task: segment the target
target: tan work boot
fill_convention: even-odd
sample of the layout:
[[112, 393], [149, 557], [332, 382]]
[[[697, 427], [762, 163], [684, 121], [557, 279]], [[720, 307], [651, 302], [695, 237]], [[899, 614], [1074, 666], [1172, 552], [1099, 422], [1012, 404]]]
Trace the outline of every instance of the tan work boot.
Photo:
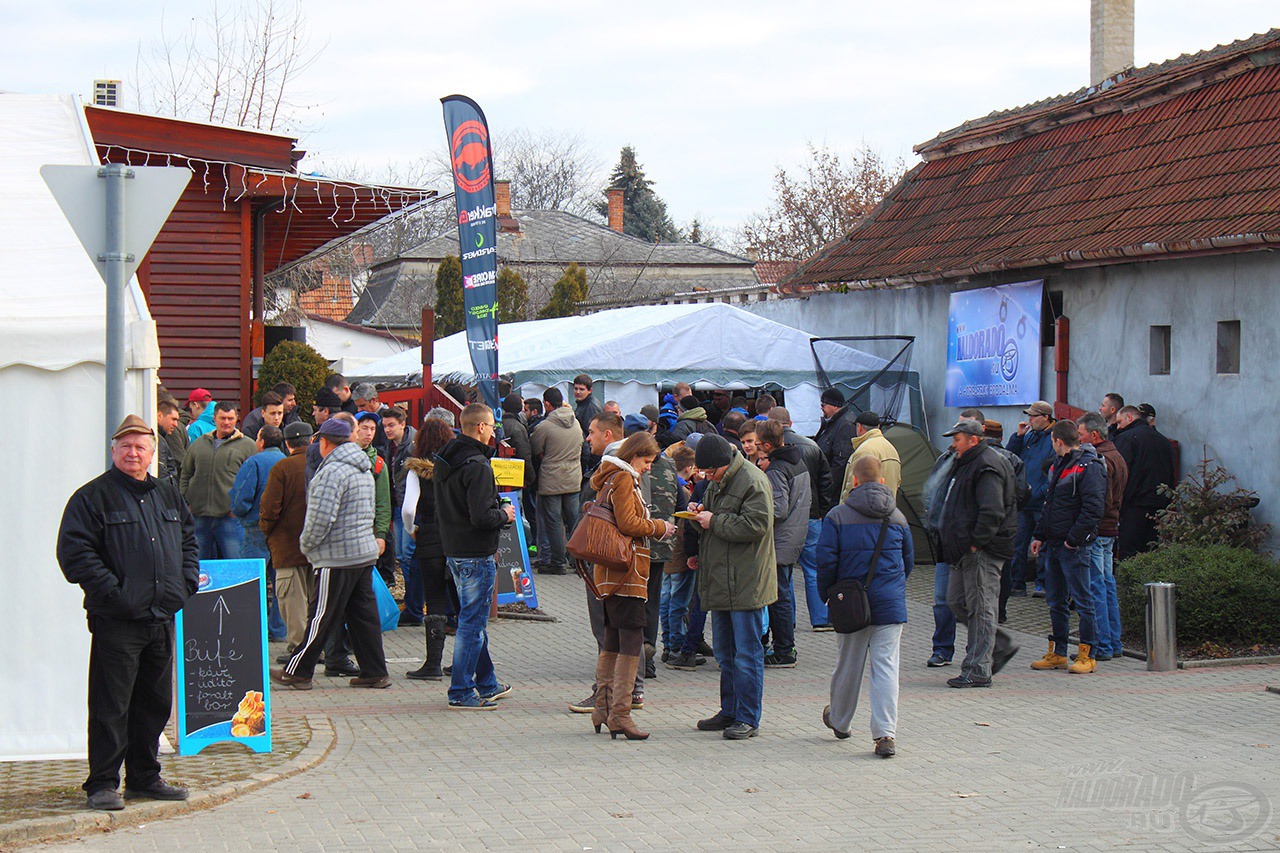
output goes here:
[[611, 737], [615, 739], [620, 733], [628, 740], [643, 740], [648, 738], [649, 734], [637, 728], [631, 717], [632, 703], [631, 692], [634, 686], [637, 670], [641, 663], [641, 658], [633, 655], [616, 654], [612, 676], [612, 680], [609, 684], [611, 694], [609, 700], [610, 710], [607, 721]]
[[596, 732], [600, 732], [601, 728], [607, 721], [609, 713], [610, 685], [617, 655], [615, 652], [601, 651], [598, 657], [596, 675], [595, 700], [591, 718]]
[[1081, 643], [1075, 661], [1068, 668], [1069, 673], [1092, 673], [1096, 671], [1096, 662], [1092, 655], [1092, 650], [1090, 645]]
[[1067, 657], [1056, 653], [1056, 643], [1050, 639], [1048, 652], [1041, 658], [1032, 662], [1030, 666], [1034, 670], [1044, 670], [1067, 669], [1070, 663]]

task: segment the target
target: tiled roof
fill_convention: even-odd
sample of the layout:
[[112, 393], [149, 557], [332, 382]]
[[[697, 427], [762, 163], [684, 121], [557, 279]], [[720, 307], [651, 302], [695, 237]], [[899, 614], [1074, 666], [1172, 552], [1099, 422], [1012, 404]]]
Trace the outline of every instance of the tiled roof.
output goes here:
[[1280, 244], [1280, 29], [1241, 42], [1121, 75], [1082, 96], [1053, 99], [961, 126], [917, 148], [926, 161], [910, 171], [886, 198], [850, 235], [809, 260], [781, 287], [784, 291], [824, 283], [902, 284], [1077, 262], [1122, 262], [1165, 255]]
[[352, 287], [350, 277], [325, 271], [322, 273], [323, 281], [320, 287], [298, 295], [298, 305], [303, 312], [330, 320], [341, 321], [345, 319], [353, 307]]
[[774, 261], [762, 260], [756, 263], [755, 270], [760, 282], [765, 285], [771, 285], [776, 284], [784, 278], [794, 272], [799, 265], [797, 261], [785, 260]]

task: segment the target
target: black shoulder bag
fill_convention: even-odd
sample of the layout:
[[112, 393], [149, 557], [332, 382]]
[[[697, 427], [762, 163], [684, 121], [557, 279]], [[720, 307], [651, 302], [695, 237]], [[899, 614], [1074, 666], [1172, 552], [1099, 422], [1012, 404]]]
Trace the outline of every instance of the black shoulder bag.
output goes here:
[[870, 624], [871, 614], [868, 592], [875, 573], [890, 519], [886, 518], [881, 526], [865, 582], [850, 578], [834, 582], [829, 589], [828, 605], [830, 621], [835, 631], [842, 634], [852, 634], [865, 628]]

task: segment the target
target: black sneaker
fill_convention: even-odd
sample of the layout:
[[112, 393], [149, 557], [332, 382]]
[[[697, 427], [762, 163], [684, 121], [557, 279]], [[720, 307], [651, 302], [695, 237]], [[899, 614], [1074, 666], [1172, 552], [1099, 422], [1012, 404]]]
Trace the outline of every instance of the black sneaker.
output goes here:
[[736, 722], [722, 732], [725, 739], [739, 740], [751, 738], [757, 736], [758, 732], [758, 728], [742, 722]]
[[686, 671], [694, 671], [697, 666], [697, 655], [681, 653], [672, 657], [665, 665], [672, 669]]
[[698, 721], [697, 725], [697, 729], [701, 731], [725, 731], [735, 724], [733, 719], [718, 712], [709, 718]]
[[947, 686], [954, 688], [991, 688], [991, 680], [975, 680], [966, 675], [962, 675], [947, 680]]
[[794, 649], [787, 652], [775, 652], [766, 656], [764, 660], [764, 666], [767, 668], [795, 668], [797, 661], [797, 656]]
[[124, 802], [117, 790], [109, 789], [100, 789], [87, 795], [87, 807], [95, 810], [112, 811], [123, 810], [125, 806]]
[[349, 658], [344, 661], [338, 662], [333, 665], [326, 664], [323, 672], [326, 677], [347, 677], [360, 676], [361, 672], [360, 667]]
[[699, 639], [696, 650], [698, 653], [709, 657], [713, 655], [713, 648], [703, 639]]
[[188, 799], [189, 793], [186, 788], [169, 785], [158, 779], [146, 787], [136, 788], [126, 785], [124, 789], [124, 798], [129, 799], [147, 798], [156, 800], [179, 801]]
[[570, 569], [568, 565], [563, 564], [555, 565], [548, 564], [537, 569], [537, 574], [548, 575], [565, 575], [570, 573]]
[[991, 669], [992, 675], [996, 674], [1015, 656], [1019, 649], [1019, 646], [1011, 644], [1005, 653], [997, 656], [993, 655], [992, 667]]

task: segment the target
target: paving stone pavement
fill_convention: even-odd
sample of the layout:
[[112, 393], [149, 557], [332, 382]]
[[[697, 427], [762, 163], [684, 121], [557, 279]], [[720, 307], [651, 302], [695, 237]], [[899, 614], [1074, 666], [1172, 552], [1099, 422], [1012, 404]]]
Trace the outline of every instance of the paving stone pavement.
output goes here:
[[898, 757], [885, 761], [872, 755], [865, 695], [848, 740], [836, 741], [822, 723], [835, 635], [810, 633], [800, 590], [797, 668], [767, 671], [761, 735], [736, 743], [694, 729], [695, 721], [716, 711], [718, 675], [712, 665], [691, 674], [660, 668], [637, 719], [654, 734], [643, 744], [611, 740], [565, 706], [586, 694], [595, 665], [581, 582], [571, 575], [538, 577], [540, 604], [558, 623], [499, 620], [490, 631], [499, 677], [516, 687], [495, 713], [448, 711], [444, 683], [415, 683], [399, 678], [421, 654], [422, 630], [403, 629], [384, 635], [396, 683], [389, 691], [350, 690], [343, 680], [319, 678], [312, 693], [277, 691], [275, 707], [285, 714], [329, 714], [339, 741], [331, 757], [313, 770], [206, 811], [50, 848], [72, 850], [570, 850], [577, 851], [703, 849], [778, 850], [873, 848], [879, 850], [1272, 850], [1280, 848], [1280, 697], [1264, 690], [1280, 680], [1280, 665], [1153, 674], [1132, 659], [1107, 662], [1092, 676], [1031, 672], [1028, 664], [1044, 650], [1041, 637], [1020, 633], [1023, 649], [989, 690], [951, 690], [944, 683], [958, 668], [926, 669], [933, 619], [919, 579], [913, 585], [902, 655]]

